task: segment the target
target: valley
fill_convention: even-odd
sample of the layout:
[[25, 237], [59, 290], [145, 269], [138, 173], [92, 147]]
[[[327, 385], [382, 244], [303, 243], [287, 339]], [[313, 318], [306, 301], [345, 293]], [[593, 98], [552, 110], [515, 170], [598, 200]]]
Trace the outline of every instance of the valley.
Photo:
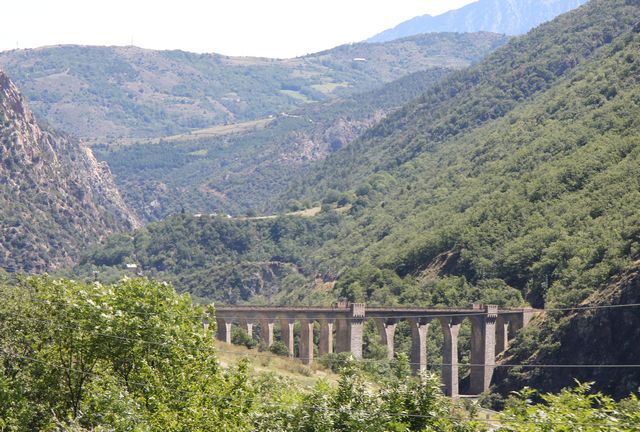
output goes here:
[[80, 138], [110, 140], [125, 137], [153, 137], [173, 135], [195, 129], [259, 119], [277, 113], [290, 111], [309, 101], [324, 101], [336, 96], [353, 94], [370, 90], [405, 75], [433, 67], [461, 68], [480, 58], [488, 51], [503, 44], [507, 37], [486, 33], [473, 38], [463, 34], [420, 35], [386, 44], [351, 44], [303, 57], [288, 59], [233, 57], [215, 54], [197, 54], [180, 51], [155, 51], [131, 47], [54, 46], [28, 50], [12, 50], [0, 54], [0, 65], [16, 82], [29, 99], [35, 111], [45, 120]]
[[[640, 265], [640, 3], [636, 0], [481, 0], [436, 17], [417, 17], [371, 39], [287, 60], [113, 46], [63, 45], [0, 51], [0, 430], [113, 430], [361, 432], [614, 430], [635, 431], [640, 423], [638, 349]], [[481, 24], [516, 37], [490, 33], [455, 33]], [[425, 23], [443, 31], [403, 35]]]

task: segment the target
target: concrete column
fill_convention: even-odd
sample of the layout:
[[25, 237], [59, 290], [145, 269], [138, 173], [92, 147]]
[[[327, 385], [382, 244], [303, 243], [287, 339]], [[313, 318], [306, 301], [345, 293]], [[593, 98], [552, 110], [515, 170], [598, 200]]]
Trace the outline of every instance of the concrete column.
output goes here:
[[351, 352], [356, 359], [362, 359], [363, 329], [365, 310], [365, 304], [351, 304], [348, 317], [336, 319], [336, 352]]
[[472, 317], [471, 363], [476, 366], [471, 366], [470, 387], [471, 394], [479, 394], [489, 389], [495, 365], [496, 336], [496, 323], [498, 308], [494, 305], [486, 305], [485, 310], [486, 314]]
[[301, 332], [299, 342], [299, 355], [302, 362], [306, 364], [310, 364], [313, 362], [314, 352], [314, 320], [301, 320], [300, 323], [301, 328]]
[[231, 332], [232, 322], [226, 320], [222, 318], [216, 318], [217, 330], [217, 339], [221, 341], [226, 343], [231, 344]]
[[328, 354], [333, 353], [333, 329], [334, 325], [332, 321], [323, 319], [324, 320], [320, 320], [320, 331], [319, 348], [319, 352], [320, 356]]
[[239, 319], [240, 328], [244, 330], [248, 335], [251, 339], [253, 336], [253, 323], [247, 320], [243, 319], [241, 319], [240, 321]]
[[382, 344], [387, 347], [387, 356], [389, 360], [394, 360], [394, 341], [395, 333], [397, 325], [397, 320], [393, 319], [375, 318], [374, 320], [377, 327], [380, 335], [380, 339]]
[[509, 343], [509, 333], [510, 321], [508, 317], [502, 316], [499, 315], [496, 320], [496, 345], [495, 354], [496, 356], [501, 353], [508, 349]]
[[350, 324], [350, 336], [349, 341], [350, 345], [349, 350], [353, 355], [357, 359], [363, 359], [363, 340], [364, 320], [352, 320]]
[[349, 320], [340, 318], [336, 320], [336, 353], [349, 352], [350, 344], [349, 342], [350, 338], [350, 331]]
[[261, 338], [264, 343], [269, 347], [273, 346], [274, 338], [274, 319], [260, 319], [259, 322], [261, 334]]
[[281, 319], [280, 322], [281, 326], [281, 330], [282, 340], [285, 345], [288, 349], [290, 356], [294, 356], [294, 327], [295, 321], [290, 319]]
[[411, 354], [410, 358], [412, 369], [415, 373], [425, 370], [427, 366], [427, 335], [430, 319], [411, 318], [409, 321], [411, 329], [412, 344], [411, 349]]
[[442, 317], [440, 321], [444, 337], [442, 374], [442, 379], [445, 395], [455, 398], [459, 397], [459, 378], [458, 355], [458, 338], [461, 325], [464, 318], [452, 317]]

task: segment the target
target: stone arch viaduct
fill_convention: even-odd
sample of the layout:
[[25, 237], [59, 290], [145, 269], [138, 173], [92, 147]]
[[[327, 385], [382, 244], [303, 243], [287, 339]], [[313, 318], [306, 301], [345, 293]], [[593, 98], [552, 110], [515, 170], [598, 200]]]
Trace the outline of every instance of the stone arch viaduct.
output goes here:
[[314, 323], [318, 321], [320, 329], [318, 351], [320, 355], [335, 352], [351, 352], [355, 358], [362, 359], [363, 345], [363, 329], [365, 320], [372, 319], [376, 323], [382, 344], [387, 347], [389, 358], [394, 358], [394, 337], [397, 324], [402, 320], [408, 321], [411, 328], [412, 349], [410, 359], [414, 373], [427, 368], [427, 332], [432, 321], [436, 320], [440, 322], [444, 337], [442, 377], [445, 394], [452, 397], [459, 396], [458, 369], [458, 336], [463, 320], [468, 319], [471, 323], [471, 353], [470, 394], [478, 394], [489, 389], [497, 355], [508, 347], [509, 340], [519, 330], [528, 324], [534, 313], [534, 309], [500, 309], [494, 305], [474, 304], [471, 308], [439, 309], [411, 308], [367, 308], [365, 304], [340, 302], [329, 308], [303, 307], [258, 307], [248, 306], [216, 308], [217, 339], [230, 344], [232, 324], [238, 324], [252, 337], [255, 323], [260, 326], [260, 339], [270, 347], [274, 341], [274, 327], [277, 321], [280, 325], [282, 342], [287, 346], [290, 355], [294, 355], [294, 326], [297, 321], [300, 325], [299, 344], [299, 357], [306, 364], [312, 363], [314, 356]]

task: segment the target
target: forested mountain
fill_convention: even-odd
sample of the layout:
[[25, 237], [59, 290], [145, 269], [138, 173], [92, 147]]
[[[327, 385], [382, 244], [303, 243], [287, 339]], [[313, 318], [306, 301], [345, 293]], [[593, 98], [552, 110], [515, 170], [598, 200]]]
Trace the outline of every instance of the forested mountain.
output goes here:
[[[274, 300], [299, 303], [300, 299], [342, 297], [370, 303], [455, 306], [479, 300], [507, 305], [522, 296], [535, 307], [570, 307], [593, 300], [626, 272], [631, 272], [640, 252], [640, 146], [640, 100], [638, 96], [640, 63], [640, 4], [635, 0], [593, 0], [587, 5], [514, 40], [477, 65], [444, 79], [418, 100], [406, 106], [313, 169], [281, 198], [281, 206], [291, 199], [324, 201], [324, 214], [312, 221], [297, 221], [284, 232], [272, 220], [247, 242], [222, 242], [219, 238], [235, 224], [251, 222], [230, 220], [221, 225], [208, 220], [195, 221], [185, 216], [154, 225], [143, 242], [131, 242], [120, 256], [114, 246], [85, 257], [85, 270], [90, 271], [101, 253], [118, 257], [113, 264], [145, 256], [148, 272], [189, 267], [189, 271], [172, 276], [180, 288], [191, 290], [220, 273], [209, 257], [204, 260], [174, 247], [170, 236], [185, 237], [184, 241], [221, 256], [237, 247], [249, 251], [261, 248], [260, 255], [245, 255], [249, 258], [296, 265], [302, 278], [293, 285], [280, 281]], [[511, 352], [519, 358], [564, 360], [561, 344], [575, 329], [569, 316], [550, 314], [518, 340]], [[610, 387], [612, 376], [592, 369], [589, 376]], [[242, 274], [235, 279], [226, 279], [225, 289], [243, 290]], [[196, 281], [186, 280], [196, 267], [206, 274]], [[245, 258], [239, 251], [226, 258], [241, 264]], [[207, 227], [208, 236], [188, 226], [200, 223]], [[622, 320], [618, 331], [624, 333], [633, 322]], [[224, 298], [225, 294], [211, 284], [213, 297]], [[595, 325], [588, 314], [580, 326]], [[573, 357], [579, 356], [580, 343], [574, 343]], [[583, 357], [596, 361], [592, 353]]]
[[37, 115], [65, 131], [83, 138], [97, 138], [109, 142], [118, 137], [140, 137], [170, 135], [198, 128], [257, 119], [292, 110], [308, 102], [328, 100], [333, 97], [371, 90], [407, 74], [432, 67], [464, 67], [504, 41], [504, 36], [486, 34], [478, 37], [435, 35], [414, 37], [385, 44], [351, 44], [303, 57], [281, 60], [191, 53], [180, 51], [156, 51], [130, 47], [57, 46], [0, 53], [0, 64], [13, 78], [31, 102]]
[[[201, 137], [196, 134], [124, 146], [102, 145], [93, 146], [97, 157], [109, 163], [127, 203], [143, 219], [148, 221], [157, 220], [185, 209], [189, 213], [209, 213], [213, 212], [238, 214], [271, 212], [278, 206], [275, 200], [293, 177], [300, 175], [307, 167], [349, 144], [368, 128], [391, 112], [422, 93], [454, 70], [445, 68], [433, 68], [426, 71], [414, 73], [384, 86], [378, 90], [318, 103], [309, 104], [290, 113], [277, 116], [264, 125], [242, 130], [240, 124], [230, 128], [228, 132]], [[288, 203], [289, 210], [298, 210], [312, 203]]]
[[404, 22], [391, 29], [386, 30], [370, 38], [368, 42], [384, 42], [419, 34], [434, 32], [467, 32], [486, 31], [510, 35], [518, 35], [526, 33], [531, 29], [562, 14], [585, 4], [589, 0], [479, 0], [463, 7], [437, 16], [423, 15]]
[[[359, 182], [378, 172], [402, 171], [403, 164], [422, 154], [435, 156], [437, 152], [449, 148], [445, 143], [505, 116], [518, 106], [538, 98], [585, 61], [595, 56], [600, 48], [609, 44], [633, 25], [636, 17], [633, 0], [628, 0], [623, 9], [614, 2], [608, 5], [598, 2], [564, 15], [522, 37], [515, 39], [479, 64], [460, 72], [429, 90], [425, 94], [367, 132], [363, 137], [341, 152], [334, 154], [286, 191], [285, 196], [303, 196], [307, 198], [321, 198], [328, 189], [346, 190], [357, 186]], [[623, 17], [621, 10], [630, 14]]]
[[41, 129], [20, 93], [4, 72], [0, 72], [0, 267], [11, 270], [42, 271], [54, 269], [74, 263], [80, 249], [115, 232], [136, 228], [139, 224], [122, 200], [114, 183], [107, 165], [96, 161], [90, 149], [58, 134]]

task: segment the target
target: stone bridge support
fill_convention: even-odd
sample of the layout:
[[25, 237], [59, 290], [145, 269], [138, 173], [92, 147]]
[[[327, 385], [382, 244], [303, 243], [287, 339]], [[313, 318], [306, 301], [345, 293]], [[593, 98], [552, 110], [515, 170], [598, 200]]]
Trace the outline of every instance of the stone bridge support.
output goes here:
[[409, 321], [411, 329], [411, 334], [412, 340], [410, 360], [413, 372], [416, 373], [426, 370], [427, 364], [427, 334], [431, 319], [429, 318], [411, 318]]
[[471, 352], [471, 363], [470, 392], [473, 394], [479, 394], [489, 389], [495, 366], [496, 336], [496, 323], [498, 307], [494, 305], [487, 305], [485, 314], [480, 313], [481, 307], [475, 308], [480, 312], [476, 315], [471, 316], [472, 329]]
[[245, 331], [250, 338], [254, 337], [253, 336], [253, 328], [254, 324], [252, 321], [244, 319], [240, 319], [242, 320], [239, 320], [239, 325], [241, 329]]
[[314, 356], [314, 320], [301, 320], [300, 322], [301, 332], [299, 340], [299, 356], [302, 362], [308, 365], [312, 363]]
[[295, 338], [294, 329], [295, 321], [291, 319], [281, 319], [280, 321], [282, 342], [284, 343], [288, 350], [290, 356], [294, 356], [295, 352]]
[[398, 320], [391, 318], [392, 319], [375, 318], [374, 320], [377, 328], [379, 332], [381, 344], [387, 347], [387, 356], [388, 360], [393, 360], [395, 353], [394, 343], [395, 337], [395, 333], [397, 326]]
[[444, 337], [442, 375], [442, 379], [445, 395], [455, 398], [459, 397], [459, 391], [458, 338], [460, 330], [464, 317], [442, 317], [440, 321]]
[[217, 334], [217, 339], [223, 342], [230, 344], [231, 342], [231, 335], [232, 321], [221, 318], [216, 318]]
[[275, 320], [273, 319], [261, 318], [257, 321], [260, 327], [260, 334], [261, 338], [265, 344], [269, 347], [273, 346], [274, 338], [274, 332]]
[[495, 354], [496, 356], [507, 349], [509, 344], [509, 335], [512, 330], [512, 326], [509, 319], [503, 316], [498, 316], [496, 320], [496, 337]]
[[533, 309], [523, 309], [518, 312], [499, 313], [496, 320], [496, 356], [509, 348], [509, 340], [515, 337], [516, 333], [528, 324], [533, 317], [534, 311]]
[[320, 322], [319, 353], [320, 356], [333, 353], [333, 338], [334, 324], [332, 320], [326, 319], [321, 319]]
[[336, 321], [336, 352], [351, 352], [356, 359], [362, 359], [363, 337], [365, 311], [365, 304], [351, 304], [351, 311], [350, 315], [344, 318], [338, 318]]

